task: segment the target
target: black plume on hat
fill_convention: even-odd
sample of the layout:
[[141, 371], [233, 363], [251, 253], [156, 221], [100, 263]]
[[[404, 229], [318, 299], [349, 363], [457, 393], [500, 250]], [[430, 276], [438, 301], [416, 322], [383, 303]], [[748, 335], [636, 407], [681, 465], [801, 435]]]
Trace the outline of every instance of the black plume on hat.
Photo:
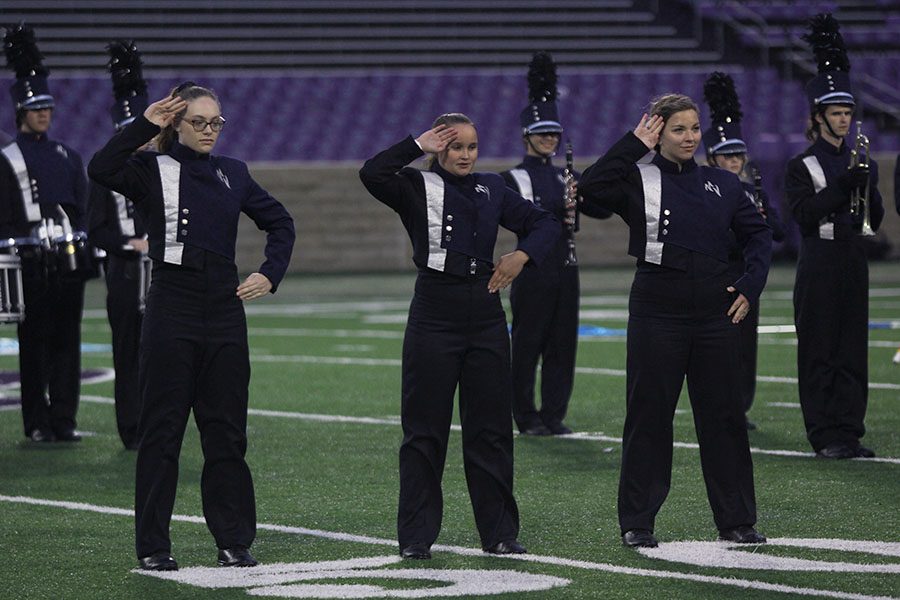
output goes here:
[[849, 60], [844, 42], [839, 30], [841, 24], [829, 13], [815, 15], [809, 22], [810, 32], [801, 37], [809, 44], [817, 62], [817, 66], [820, 73], [832, 71], [842, 71], [846, 72], [850, 70]]
[[739, 100], [732, 77], [722, 72], [713, 72], [705, 83], [703, 89], [704, 97], [711, 110], [711, 122], [718, 123], [739, 122], [743, 117]]
[[133, 41], [123, 40], [117, 40], [108, 44], [107, 48], [110, 58], [107, 66], [111, 76], [115, 101], [110, 110], [113, 121], [117, 128], [123, 127], [134, 120], [135, 116], [144, 112], [148, 105], [147, 92], [147, 85], [143, 78], [142, 71], [143, 62], [140, 54]]
[[6, 28], [3, 44], [8, 67], [15, 72], [16, 80], [10, 87], [10, 92], [16, 111], [23, 110], [36, 110], [54, 107], [54, 100], [49, 90], [48, 79], [49, 70], [42, 64], [43, 56], [37, 47], [33, 29], [21, 22], [20, 24]]
[[563, 129], [559, 121], [558, 111], [556, 103], [557, 89], [557, 81], [556, 66], [550, 54], [542, 51], [534, 54], [531, 61], [527, 77], [529, 92], [529, 105], [520, 112], [520, 123], [524, 135], [540, 133], [561, 133]]
[[4, 52], [6, 56], [7, 66], [15, 72], [17, 79], [35, 75], [47, 75], [50, 71], [42, 64], [43, 56], [38, 49], [35, 39], [33, 29], [23, 23], [7, 28], [4, 38]]
[[849, 74], [850, 65], [845, 45], [839, 30], [841, 25], [832, 15], [823, 13], [815, 16], [809, 21], [810, 31], [802, 37], [810, 46], [817, 62], [818, 73], [805, 87], [812, 108], [835, 104], [854, 106], [855, 102], [852, 92]]
[[557, 81], [556, 66], [550, 54], [542, 51], [534, 54], [530, 64], [528, 73], [529, 99], [532, 102], [544, 102], [556, 100], [557, 90]]

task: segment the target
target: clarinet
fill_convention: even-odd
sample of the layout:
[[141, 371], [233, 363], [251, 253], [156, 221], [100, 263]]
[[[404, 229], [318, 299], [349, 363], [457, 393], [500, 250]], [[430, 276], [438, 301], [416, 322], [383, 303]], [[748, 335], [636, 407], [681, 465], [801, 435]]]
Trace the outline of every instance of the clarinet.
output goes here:
[[765, 217], [765, 213], [762, 198], [762, 178], [759, 170], [755, 165], [751, 166], [751, 171], [754, 188], [753, 200], [758, 211]]
[[[575, 216], [577, 212], [577, 204], [576, 208], [570, 212], [567, 208], [566, 213], [567, 218], [571, 216], [572, 222], [566, 225], [566, 240], [568, 249], [568, 253], [565, 262], [565, 266], [577, 266], [577, 262], [575, 238]], [[569, 202], [569, 190], [574, 181], [573, 147], [571, 142], [567, 141], [566, 146], [566, 166], [563, 174], [564, 184], [564, 206], [567, 206]]]

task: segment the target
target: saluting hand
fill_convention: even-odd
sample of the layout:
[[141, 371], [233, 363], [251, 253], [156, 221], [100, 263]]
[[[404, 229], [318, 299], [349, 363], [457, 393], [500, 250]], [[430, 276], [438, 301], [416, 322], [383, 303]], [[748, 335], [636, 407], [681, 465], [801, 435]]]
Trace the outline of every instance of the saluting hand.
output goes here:
[[147, 120], [163, 129], [173, 122], [176, 115], [187, 107], [187, 103], [183, 98], [167, 96], [149, 105], [145, 111], [144, 116]]
[[257, 272], [249, 275], [244, 282], [237, 287], [237, 295], [243, 301], [247, 301], [259, 298], [269, 293], [272, 287], [270, 280], [265, 276]]
[[521, 271], [525, 264], [529, 260], [529, 256], [523, 251], [519, 250], [515, 250], [514, 252], [503, 255], [495, 265], [493, 274], [488, 284], [488, 289], [490, 293], [495, 293], [502, 289], [506, 288], [511, 282]]
[[442, 151], [457, 137], [458, 133], [455, 128], [449, 127], [445, 124], [441, 124], [434, 128], [424, 132], [416, 140], [419, 144], [424, 152], [429, 153], [438, 153]]
[[[736, 324], [743, 320], [747, 315], [751, 308], [749, 300], [742, 294], [739, 294], [729, 309], [727, 315], [732, 317], [732, 323]], [[733, 292], [738, 291], [732, 286], [727, 286], [727, 292]]]
[[633, 133], [637, 137], [651, 150], [658, 144], [660, 135], [664, 126], [664, 119], [659, 115], [654, 115], [650, 117], [644, 112], [640, 122]]

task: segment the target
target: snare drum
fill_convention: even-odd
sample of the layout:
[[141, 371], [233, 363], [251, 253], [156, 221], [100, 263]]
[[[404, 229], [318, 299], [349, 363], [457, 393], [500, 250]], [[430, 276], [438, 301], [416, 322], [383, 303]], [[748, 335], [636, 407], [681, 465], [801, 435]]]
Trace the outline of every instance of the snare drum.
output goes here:
[[152, 276], [152, 260], [147, 254], [142, 254], [140, 261], [138, 296], [138, 308], [141, 314], [145, 313], [147, 299], [150, 287]]
[[28, 268], [38, 268], [41, 261], [42, 254], [40, 240], [35, 238], [10, 238], [5, 240], [0, 240], [0, 323], [17, 323], [23, 321], [25, 317], [24, 291], [23, 280], [23, 261]]

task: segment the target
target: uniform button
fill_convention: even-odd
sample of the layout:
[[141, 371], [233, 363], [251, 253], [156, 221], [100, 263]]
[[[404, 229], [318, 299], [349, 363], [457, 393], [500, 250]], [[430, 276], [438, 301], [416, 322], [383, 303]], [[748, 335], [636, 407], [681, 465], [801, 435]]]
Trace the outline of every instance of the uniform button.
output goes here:
[[30, 182], [32, 186], [38, 185], [37, 184], [37, 180], [35, 179], [31, 179]]
[[445, 236], [445, 241], [449, 241], [448, 242], [452, 240], [452, 236], [448, 234], [448, 235]]
[[187, 225], [188, 224], [188, 220], [186, 219], [182, 219], [181, 223], [184, 225]]
[[533, 201], [537, 202], [540, 202], [541, 198], [540, 196], [535, 196], [535, 200]]
[[33, 194], [33, 198], [36, 199], [40, 196], [39, 195], [36, 191]]
[[182, 211], [182, 213], [186, 215], [190, 212], [188, 208], [184, 208]]
[[445, 227], [446, 231], [452, 231], [453, 227], [449, 225]]
[[453, 221], [454, 218], [452, 214], [448, 214], [450, 215], [447, 215], [447, 220], [449, 221]]
[[662, 232], [663, 235], [667, 235], [668, 232], [667, 229], [663, 229]]
[[186, 229], [182, 229], [181, 231], [181, 235], [187, 235], [187, 233], [188, 233]]
[[667, 219], [666, 218], [663, 222], [663, 224], [667, 226], [669, 224], [669, 220]]
[[664, 212], [664, 214], [668, 216], [669, 214], [670, 216], [670, 211], [669, 209], [665, 209]]

